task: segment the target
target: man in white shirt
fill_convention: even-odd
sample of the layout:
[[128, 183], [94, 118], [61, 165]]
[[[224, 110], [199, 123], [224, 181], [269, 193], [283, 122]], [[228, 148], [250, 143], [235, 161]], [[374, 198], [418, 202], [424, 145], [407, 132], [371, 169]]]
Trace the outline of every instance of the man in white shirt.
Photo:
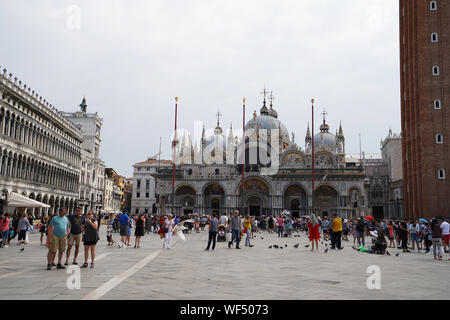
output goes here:
[[228, 218], [224, 213], [219, 219], [219, 224], [221, 224], [225, 226], [225, 228], [227, 227], [228, 223]]
[[448, 248], [450, 240], [450, 225], [447, 220], [444, 220], [441, 225], [440, 228], [441, 226], [442, 237], [444, 245], [444, 252], [448, 253]]

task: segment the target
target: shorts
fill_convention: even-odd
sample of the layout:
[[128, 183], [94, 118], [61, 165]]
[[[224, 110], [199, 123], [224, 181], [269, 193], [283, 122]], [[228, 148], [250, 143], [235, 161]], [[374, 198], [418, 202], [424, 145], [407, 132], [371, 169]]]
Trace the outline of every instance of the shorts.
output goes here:
[[127, 236], [128, 228], [128, 226], [120, 226], [120, 235], [123, 236]]
[[96, 245], [98, 241], [86, 241], [82, 244], [84, 244], [84, 246], [91, 245]]
[[82, 236], [81, 232], [80, 234], [69, 234], [68, 239], [68, 244], [69, 246], [73, 246], [74, 242], [77, 247], [80, 246]]
[[52, 242], [50, 247], [50, 251], [51, 253], [55, 253], [59, 250], [60, 253], [64, 253], [65, 252], [67, 237], [59, 238], [55, 236], [53, 236]]
[[450, 242], [450, 234], [446, 234], [448, 235], [442, 235], [443, 243], [448, 245]]
[[18, 241], [25, 240], [26, 236], [26, 230], [20, 230], [19, 232]]
[[419, 238], [417, 234], [415, 233], [411, 233], [410, 236], [411, 242], [419, 242]]

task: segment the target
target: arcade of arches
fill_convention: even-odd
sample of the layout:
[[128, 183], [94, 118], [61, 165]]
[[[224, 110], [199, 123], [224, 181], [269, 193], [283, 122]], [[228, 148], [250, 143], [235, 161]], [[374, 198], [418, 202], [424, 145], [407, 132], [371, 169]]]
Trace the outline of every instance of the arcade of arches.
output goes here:
[[[294, 218], [311, 214], [311, 197], [302, 185], [297, 183], [287, 184], [284, 190], [278, 195], [272, 195], [271, 189], [266, 181], [258, 177], [252, 177], [245, 181], [245, 190], [243, 196], [240, 183], [233, 194], [228, 194], [223, 186], [218, 182], [210, 182], [204, 185], [199, 191], [194, 186], [186, 184], [178, 186], [175, 191], [175, 207], [173, 211], [171, 194], [165, 205], [165, 212], [173, 212], [178, 215], [198, 213], [199, 214], [209, 214], [213, 212], [219, 214], [230, 213], [237, 209], [244, 213], [254, 216], [267, 215], [278, 215], [285, 209], [289, 210]], [[361, 196], [358, 188], [351, 188], [348, 194], [341, 195], [333, 186], [323, 185], [316, 188], [314, 195], [315, 213], [321, 216], [331, 216], [334, 211], [345, 217], [356, 216], [360, 214]], [[280, 209], [274, 210], [274, 205], [279, 204]]]

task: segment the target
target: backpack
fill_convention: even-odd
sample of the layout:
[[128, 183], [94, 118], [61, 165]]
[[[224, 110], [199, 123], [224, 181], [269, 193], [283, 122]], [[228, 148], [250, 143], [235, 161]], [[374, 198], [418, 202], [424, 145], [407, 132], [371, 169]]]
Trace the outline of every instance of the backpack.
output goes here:
[[364, 221], [360, 221], [362, 220], [358, 221], [357, 225], [356, 226], [356, 231], [361, 232], [365, 231], [364, 230]]

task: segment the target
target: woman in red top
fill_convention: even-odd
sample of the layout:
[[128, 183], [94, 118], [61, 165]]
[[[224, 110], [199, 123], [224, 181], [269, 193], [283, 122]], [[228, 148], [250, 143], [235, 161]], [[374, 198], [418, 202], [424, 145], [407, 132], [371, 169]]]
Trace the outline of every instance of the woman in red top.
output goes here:
[[316, 246], [316, 251], [318, 251], [318, 240], [320, 239], [319, 226], [316, 216], [313, 214], [312, 213], [310, 221], [308, 222], [309, 238], [309, 239], [312, 243], [312, 247], [311, 251], [314, 251], [314, 246], [315, 248]]
[[164, 227], [165, 217], [163, 216], [161, 216], [159, 221], [160, 227], [157, 233], [160, 235], [160, 239], [164, 239], [165, 238]]
[[388, 228], [387, 226], [389, 234], [388, 237], [390, 241], [389, 246], [389, 248], [396, 248], [395, 241], [394, 229], [393, 222], [391, 221], [389, 221]]

